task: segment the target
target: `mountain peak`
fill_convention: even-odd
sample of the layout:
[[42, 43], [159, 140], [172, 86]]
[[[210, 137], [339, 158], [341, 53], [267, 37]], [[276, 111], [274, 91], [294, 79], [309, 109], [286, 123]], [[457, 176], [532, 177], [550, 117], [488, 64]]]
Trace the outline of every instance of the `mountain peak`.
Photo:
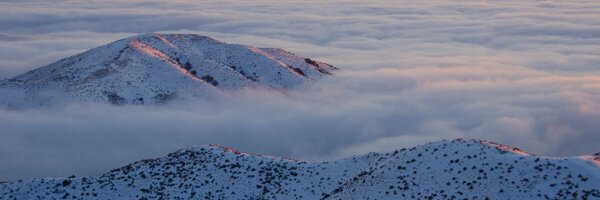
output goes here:
[[[54, 96], [47, 96], [48, 93], [64, 93], [68, 97], [77, 101], [106, 102], [114, 104], [130, 104], [161, 103], [172, 99], [179, 95], [210, 96], [221, 91], [251, 87], [282, 90], [298, 87], [304, 83], [311, 82], [332, 74], [336, 68], [328, 64], [297, 56], [292, 53], [280, 49], [255, 47], [221, 42], [210, 37], [193, 34], [163, 34], [154, 33], [134, 36], [119, 40], [58, 61], [3, 82], [0, 89], [21, 89], [25, 95], [30, 95], [26, 99], [36, 102], [45, 102]], [[20, 100], [1, 99], [0, 101], [19, 102]]]

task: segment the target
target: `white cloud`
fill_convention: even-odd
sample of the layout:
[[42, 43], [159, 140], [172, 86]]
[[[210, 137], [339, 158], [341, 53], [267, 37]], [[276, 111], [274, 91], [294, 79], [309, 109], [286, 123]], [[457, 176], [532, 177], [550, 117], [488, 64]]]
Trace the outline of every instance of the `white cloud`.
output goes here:
[[180, 32], [205, 34], [227, 42], [281, 48], [336, 65], [345, 70], [334, 77], [299, 90], [281, 94], [252, 90], [242, 91], [216, 102], [191, 101], [160, 107], [77, 105], [41, 110], [12, 111], [0, 110], [0, 179], [98, 173], [142, 158], [153, 157], [193, 144], [219, 143], [246, 151], [308, 159], [325, 159], [370, 151], [398, 148], [438, 139], [461, 137], [487, 139], [516, 146], [536, 154], [567, 156], [599, 152], [600, 96], [600, 43], [599, 4], [595, 1], [558, 2], [516, 1], [505, 2], [441, 1], [418, 2], [378, 1], [328, 1], [324, 2], [262, 1], [168, 1], [147, 2], [137, 1], [5, 1], [0, 3], [0, 78], [7, 78], [70, 55], [134, 34], [149, 32]]
[[[596, 22], [600, 5], [594, 1], [579, 1], [575, 3], [553, 2], [525, 2], [521, 1], [503, 2], [441, 1], [426, 2], [354, 1], [299, 2], [243, 1], [214, 2], [208, 1], [159, 1], [150, 3], [141, 1], [93, 1], [21, 2], [0, 2], [0, 33], [21, 36], [44, 36], [51, 33], [71, 32], [91, 40], [107, 42], [115, 39], [115, 34], [126, 35], [158, 31], [167, 32], [193, 32], [206, 34], [230, 42], [278, 47], [321, 59], [349, 69], [389, 67], [454, 66], [497, 64], [522, 66], [561, 73], [569, 72], [598, 74], [600, 43], [600, 26]], [[39, 61], [22, 60], [21, 57], [37, 57], [45, 52], [24, 52], [14, 58], [2, 58], [1, 72], [17, 63], [20, 70], [13, 70], [9, 73], [1, 73], [0, 77], [7, 77], [43, 64]], [[43, 43], [48, 46], [62, 46], [64, 42], [48, 36]], [[4, 53], [22, 44], [2, 40], [0, 44], [7, 45], [1, 48]], [[76, 50], [80, 51], [97, 46], [97, 42], [80, 43]], [[97, 33], [93, 35], [80, 34], [82, 31]], [[64, 52], [60, 47], [53, 51]], [[497, 61], [498, 56], [506, 58]], [[500, 62], [489, 64], [490, 60]]]
[[527, 69], [443, 68], [392, 69], [385, 68], [376, 70], [346, 71], [298, 90], [282, 93], [250, 89], [231, 93], [215, 101], [184, 100], [161, 106], [131, 106], [117, 107], [106, 105], [71, 105], [42, 109], [32, 109], [17, 111], [0, 111], [0, 125], [4, 131], [0, 136], [0, 160], [6, 161], [0, 168], [7, 178], [97, 173], [143, 158], [154, 157], [189, 145], [216, 143], [235, 147], [245, 151], [310, 160], [322, 160], [379, 150], [387, 150], [411, 146], [428, 141], [461, 137], [485, 139], [516, 146], [536, 154], [565, 156], [593, 153], [600, 138], [596, 132], [600, 127], [600, 96], [596, 91], [600, 86], [600, 76], [585, 77], [560, 75]]

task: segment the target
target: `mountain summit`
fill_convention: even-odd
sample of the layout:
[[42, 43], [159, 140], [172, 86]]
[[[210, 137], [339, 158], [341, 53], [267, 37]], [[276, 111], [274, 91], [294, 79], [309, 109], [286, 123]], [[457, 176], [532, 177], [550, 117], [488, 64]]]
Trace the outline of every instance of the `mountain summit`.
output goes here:
[[547, 157], [530, 155], [516, 148], [485, 141], [460, 139], [452, 141], [441, 141], [385, 153], [372, 153], [329, 162], [309, 162], [243, 153], [230, 148], [218, 146], [197, 146], [180, 150], [157, 159], [144, 160], [95, 176], [60, 178], [44, 178], [0, 184], [0, 197], [7, 199], [56, 199], [60, 198], [75, 199], [596, 199], [600, 198], [600, 158], [596, 156], [584, 156], [568, 158]]
[[0, 81], [0, 88], [6, 91], [8, 99], [2, 99], [6, 104], [21, 103], [25, 99], [31, 104], [40, 104], [57, 96], [88, 102], [108, 102], [114, 104], [136, 104], [165, 102], [181, 94], [200, 96], [207, 96], [218, 91], [248, 87], [287, 89], [297, 87], [302, 84], [331, 74], [336, 68], [328, 64], [297, 56], [284, 50], [272, 48], [259, 48], [250, 46], [224, 43], [208, 37], [192, 34], [144, 34], [116, 41], [58, 61], [49, 65], [33, 70], [8, 80]]

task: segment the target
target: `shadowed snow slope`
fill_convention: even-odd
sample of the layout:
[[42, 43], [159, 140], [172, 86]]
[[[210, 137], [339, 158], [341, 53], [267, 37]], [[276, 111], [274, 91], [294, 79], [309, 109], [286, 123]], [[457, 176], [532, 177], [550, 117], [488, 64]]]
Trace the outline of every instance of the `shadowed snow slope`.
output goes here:
[[214, 93], [222, 90], [252, 87], [279, 89], [294, 88], [305, 82], [317, 79], [325, 75], [330, 75], [336, 68], [330, 65], [301, 57], [280, 49], [262, 48], [224, 43], [205, 36], [176, 34], [146, 34], [119, 40], [61, 60], [54, 63], [28, 72], [8, 80], [0, 81], [0, 88], [6, 93], [0, 101], [11, 106], [18, 107], [24, 104], [36, 105], [60, 98], [90, 102], [108, 102], [114, 104], [131, 104], [158, 103], [170, 100], [176, 96], [185, 95], [210, 97]]
[[269, 199], [484, 199], [553, 199], [576, 198], [589, 199], [600, 198], [600, 170], [597, 156], [587, 156], [568, 158], [533, 156], [515, 148], [484, 141], [459, 139], [452, 141], [441, 141], [386, 153], [372, 153], [329, 162], [308, 162], [243, 153], [230, 148], [217, 146], [197, 146], [181, 150], [160, 158], [140, 161], [98, 176], [59, 178], [45, 178], [0, 184], [0, 195], [3, 199], [64, 198], [105, 199]]

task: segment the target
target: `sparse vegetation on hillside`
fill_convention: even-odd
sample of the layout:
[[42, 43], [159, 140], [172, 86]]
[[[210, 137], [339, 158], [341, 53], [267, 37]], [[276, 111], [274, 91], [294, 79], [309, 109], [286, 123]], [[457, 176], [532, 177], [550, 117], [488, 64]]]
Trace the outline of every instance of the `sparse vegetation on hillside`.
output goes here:
[[575, 158], [557, 158], [539, 157], [517, 154], [516, 149], [491, 143], [469, 140], [457, 140], [428, 144], [422, 146], [385, 153], [374, 153], [331, 162], [307, 162], [242, 153], [230, 148], [218, 146], [199, 146], [177, 151], [159, 159], [143, 160], [111, 171], [100, 176], [80, 177], [72, 176], [66, 179], [37, 179], [26, 181], [0, 184], [0, 196], [12, 199], [26, 196], [50, 198], [117, 199], [320, 199], [530, 199], [600, 199], [599, 179], [591, 174], [596, 172], [583, 170]]
[[201, 79], [214, 86], [218, 86], [218, 84], [219, 84], [217, 80], [216, 80], [210, 75], [205, 75], [201, 77]]

